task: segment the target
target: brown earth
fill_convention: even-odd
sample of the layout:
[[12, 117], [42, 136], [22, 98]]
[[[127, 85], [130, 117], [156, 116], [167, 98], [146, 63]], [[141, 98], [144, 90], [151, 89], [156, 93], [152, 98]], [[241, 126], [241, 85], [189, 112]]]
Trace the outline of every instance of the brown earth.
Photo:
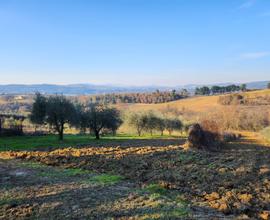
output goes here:
[[[55, 219], [71, 218], [82, 219], [88, 218], [97, 219], [250, 219], [269, 219], [270, 213], [270, 147], [257, 136], [252, 133], [245, 133], [243, 139], [224, 145], [220, 152], [194, 151], [186, 151], [178, 144], [167, 145], [161, 144], [154, 147], [148, 142], [149, 146], [140, 146], [96, 147], [66, 148], [49, 151], [19, 152], [1, 152], [0, 157], [7, 160], [1, 160], [0, 167], [1, 188], [0, 205], [0, 219], [8, 219], [33, 217], [43, 219], [49, 216]], [[84, 180], [100, 173], [107, 173], [124, 176], [124, 180], [114, 184], [107, 185], [85, 184]], [[50, 175], [41, 175], [42, 169], [49, 173], [60, 172], [56, 170], [78, 168], [92, 173], [75, 175], [75, 176], [58, 175], [57, 178]], [[43, 167], [23, 167], [24, 162], [30, 163], [37, 162], [47, 165]], [[152, 194], [143, 190], [154, 183], [160, 188]]]

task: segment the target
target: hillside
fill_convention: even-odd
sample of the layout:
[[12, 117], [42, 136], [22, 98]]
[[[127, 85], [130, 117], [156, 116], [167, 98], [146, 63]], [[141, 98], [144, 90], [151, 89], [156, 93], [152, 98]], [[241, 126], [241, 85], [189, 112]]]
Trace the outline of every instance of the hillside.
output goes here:
[[[204, 112], [211, 111], [214, 109], [220, 110], [222, 108], [226, 108], [226, 106], [222, 105], [218, 102], [220, 95], [216, 95], [212, 96], [205, 96], [193, 97], [185, 99], [174, 101], [169, 103], [153, 104], [136, 104], [120, 105], [120, 108], [124, 109], [128, 109], [132, 111], [149, 110], [162, 110], [168, 108], [175, 108], [179, 110], [189, 110], [195, 112]], [[264, 96], [269, 96], [270, 94], [270, 90], [268, 89], [266, 90], [262, 90], [254, 91], [239, 93], [240, 94], [248, 97], [253, 98]]]
[[[190, 92], [193, 93], [196, 87], [206, 86], [210, 87], [214, 85], [220, 86], [224, 86], [232, 84], [240, 85], [242, 83], [227, 83], [205, 84], [192, 84], [188, 85], [166, 86], [151, 85], [147, 86], [130, 86], [108, 85], [99, 85], [89, 84], [74, 84], [66, 85], [44, 84], [31, 84], [33, 85], [18, 84], [0, 85], [0, 94], [33, 94], [38, 91], [45, 94], [56, 94], [56, 93], [68, 95], [78, 95], [101, 94], [121, 93], [142, 92], [152, 92], [158, 90], [163, 91], [167, 91], [175, 89], [186, 89]], [[247, 82], [246, 85], [248, 89], [266, 89], [268, 81], [259, 81], [255, 82]]]

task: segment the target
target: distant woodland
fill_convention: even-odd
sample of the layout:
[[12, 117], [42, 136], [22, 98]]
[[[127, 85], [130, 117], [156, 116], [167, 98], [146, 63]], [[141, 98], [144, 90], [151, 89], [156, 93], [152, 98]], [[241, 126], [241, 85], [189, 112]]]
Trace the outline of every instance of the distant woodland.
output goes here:
[[93, 96], [89, 96], [87, 101], [91, 103], [108, 104], [129, 103], [142, 103], [147, 104], [164, 103], [174, 101], [181, 99], [186, 98], [190, 95], [189, 94], [187, 90], [175, 91], [177, 90], [167, 91], [161, 91], [157, 90], [157, 91], [150, 93], [132, 93], [114, 94], [116, 93], [111, 94], [97, 95]]

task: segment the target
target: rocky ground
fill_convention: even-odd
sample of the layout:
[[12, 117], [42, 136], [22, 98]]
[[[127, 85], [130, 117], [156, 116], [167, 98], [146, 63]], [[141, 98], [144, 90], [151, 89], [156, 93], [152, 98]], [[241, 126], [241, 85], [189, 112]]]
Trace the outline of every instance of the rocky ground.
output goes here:
[[270, 219], [270, 147], [253, 134], [249, 133], [239, 141], [224, 145], [219, 152], [193, 151], [187, 151], [182, 148], [183, 140], [154, 140], [152, 145], [150, 140], [130, 143], [113, 144], [112, 146], [95, 146], [75, 148], [49, 149], [41, 151], [5, 152], [0, 153], [0, 206], [0, 219], [120, 219]]

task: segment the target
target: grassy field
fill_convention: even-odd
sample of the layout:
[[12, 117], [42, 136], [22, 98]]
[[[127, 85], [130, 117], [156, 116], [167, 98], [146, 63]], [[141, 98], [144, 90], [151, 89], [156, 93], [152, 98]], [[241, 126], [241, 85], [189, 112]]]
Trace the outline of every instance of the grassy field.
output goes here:
[[100, 140], [96, 140], [94, 136], [86, 135], [65, 135], [63, 141], [59, 141], [57, 135], [35, 136], [28, 136], [6, 137], [0, 137], [0, 151], [15, 150], [38, 150], [46, 148], [46, 149], [73, 146], [92, 145], [96, 145], [109, 144], [115, 142], [125, 142], [131, 140], [141, 140], [162, 139], [179, 138], [179, 136], [170, 136], [166, 135], [162, 136], [158, 135], [146, 135], [140, 136], [124, 134], [120, 134], [115, 136], [103, 136]]
[[[119, 105], [119, 108], [123, 109], [127, 109], [131, 111], [148, 110], [161, 110], [169, 107], [178, 109], [179, 110], [185, 109], [197, 112], [206, 112], [211, 111], [214, 109], [220, 110], [221, 109], [226, 108], [226, 106], [219, 104], [218, 101], [220, 95], [216, 95], [212, 96], [205, 96], [193, 97], [185, 99], [174, 101], [169, 103], [155, 104], [123, 104]], [[262, 90], [239, 93], [252, 98], [260, 96], [268, 96], [270, 95], [270, 91], [269, 89], [267, 90]]]

